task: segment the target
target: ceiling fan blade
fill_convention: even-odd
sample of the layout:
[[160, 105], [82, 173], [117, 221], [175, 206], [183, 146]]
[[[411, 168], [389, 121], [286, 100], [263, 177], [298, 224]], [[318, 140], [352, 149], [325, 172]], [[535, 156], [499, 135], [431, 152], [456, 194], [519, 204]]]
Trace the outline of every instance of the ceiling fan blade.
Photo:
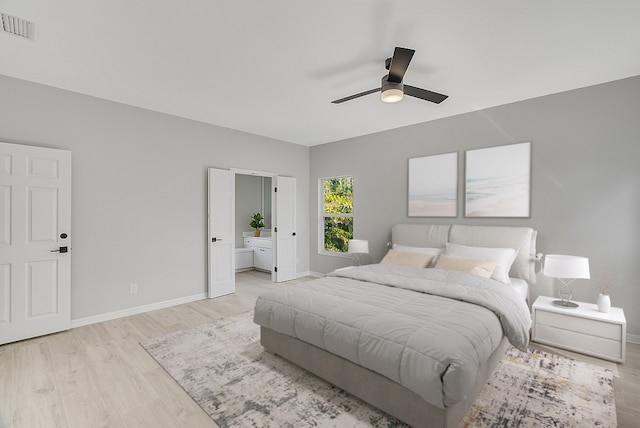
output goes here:
[[391, 62], [389, 69], [389, 75], [388, 80], [392, 82], [401, 83], [411, 60], [415, 52], [415, 50], [400, 47], [396, 47]]
[[405, 94], [411, 96], [418, 98], [438, 104], [445, 100], [449, 96], [427, 90], [419, 88], [404, 84], [403, 86]]
[[378, 88], [376, 88], [370, 90], [353, 95], [347, 97], [332, 101], [332, 103], [337, 104], [338, 104], [357, 98], [374, 93], [378, 92], [382, 89]]

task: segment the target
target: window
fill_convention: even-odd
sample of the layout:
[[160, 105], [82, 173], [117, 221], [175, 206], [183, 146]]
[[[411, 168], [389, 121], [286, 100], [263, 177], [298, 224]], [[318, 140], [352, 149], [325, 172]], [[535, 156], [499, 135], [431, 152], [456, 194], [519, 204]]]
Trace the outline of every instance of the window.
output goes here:
[[346, 253], [348, 250], [348, 242], [353, 236], [353, 177], [333, 177], [320, 179], [320, 208], [321, 216], [320, 249], [320, 253]]

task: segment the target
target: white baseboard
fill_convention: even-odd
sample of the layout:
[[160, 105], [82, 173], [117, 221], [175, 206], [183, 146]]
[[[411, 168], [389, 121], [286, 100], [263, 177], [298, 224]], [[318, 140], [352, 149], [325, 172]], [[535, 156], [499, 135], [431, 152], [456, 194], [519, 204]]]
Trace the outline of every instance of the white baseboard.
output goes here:
[[162, 309], [195, 301], [201, 300], [207, 298], [205, 293], [180, 298], [161, 302], [135, 307], [103, 314], [82, 318], [71, 320], [71, 328], [75, 328], [96, 323], [102, 322], [147, 312], [159, 309]]
[[296, 278], [301, 278], [307, 276], [321, 277], [325, 275], [319, 273], [310, 271], [305, 271], [307, 272], [300, 272], [296, 274]]
[[640, 344], [640, 335], [635, 334], [627, 333], [627, 338], [626, 340], [633, 343]]
[[[147, 312], [154, 310], [166, 308], [208, 298], [207, 297], [205, 292], [201, 294], [145, 305], [126, 309], [107, 313], [88, 317], [71, 320], [71, 328], [75, 328], [83, 326], [111, 320]], [[295, 278], [299, 278], [307, 276], [313, 276], [320, 277], [325, 275], [314, 272], [306, 271], [308, 272], [297, 273]]]

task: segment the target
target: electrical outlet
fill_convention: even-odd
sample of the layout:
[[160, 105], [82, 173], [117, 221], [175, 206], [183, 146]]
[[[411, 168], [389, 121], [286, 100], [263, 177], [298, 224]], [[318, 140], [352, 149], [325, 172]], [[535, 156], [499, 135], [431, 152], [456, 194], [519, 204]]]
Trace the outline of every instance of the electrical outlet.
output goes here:
[[130, 283], [129, 286], [129, 290], [130, 294], [136, 294], [138, 291], [138, 284], [136, 283]]

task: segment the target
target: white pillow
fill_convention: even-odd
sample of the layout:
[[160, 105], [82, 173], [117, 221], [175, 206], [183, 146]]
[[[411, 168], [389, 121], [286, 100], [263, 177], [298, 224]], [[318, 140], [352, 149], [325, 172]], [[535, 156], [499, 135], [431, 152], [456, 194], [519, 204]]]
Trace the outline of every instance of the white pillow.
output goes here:
[[434, 266], [437, 262], [438, 256], [444, 252], [444, 248], [417, 247], [409, 246], [402, 245], [393, 243], [392, 248], [395, 250], [403, 252], [409, 252], [413, 253], [426, 254], [435, 256], [432, 262], [428, 267]]
[[518, 253], [519, 248], [502, 248], [480, 247], [473, 247], [450, 243], [447, 243], [445, 254], [458, 257], [482, 260], [492, 260], [496, 261], [497, 265], [490, 277], [506, 284], [510, 284], [509, 273], [510, 269]]

